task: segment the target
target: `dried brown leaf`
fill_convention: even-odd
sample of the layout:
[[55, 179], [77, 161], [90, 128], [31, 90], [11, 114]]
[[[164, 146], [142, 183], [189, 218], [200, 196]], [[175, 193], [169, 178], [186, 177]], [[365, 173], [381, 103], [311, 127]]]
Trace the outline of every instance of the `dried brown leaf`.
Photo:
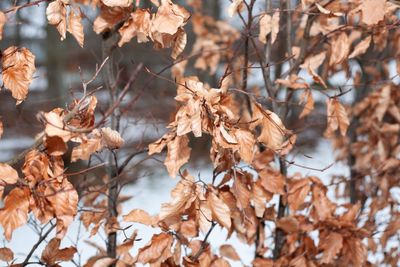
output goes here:
[[179, 28], [177, 33], [176, 33], [174, 38], [171, 56], [174, 59], [176, 59], [183, 51], [186, 45], [187, 41], [187, 35], [185, 31], [181, 28]]
[[152, 218], [146, 211], [139, 209], [135, 209], [131, 211], [128, 214], [123, 216], [124, 221], [127, 222], [135, 222], [147, 225], [151, 225], [152, 223]]
[[373, 37], [369, 36], [365, 38], [362, 41], [356, 45], [352, 53], [348, 56], [349, 59], [354, 58], [365, 53], [368, 49], [370, 45], [372, 38]]
[[75, 38], [80, 46], [83, 47], [84, 43], [84, 31], [82, 21], [82, 16], [80, 8], [78, 14], [76, 14], [71, 8], [69, 15], [68, 22], [68, 32], [70, 32]]
[[66, 16], [67, 12], [65, 3], [61, 0], [58, 0], [51, 2], [48, 6], [46, 10], [47, 19], [49, 24], [54, 25], [55, 25], [61, 36], [61, 40], [63, 40], [66, 38], [67, 24], [67, 20]]
[[5, 25], [7, 21], [7, 17], [4, 13], [0, 11], [0, 40], [2, 40], [3, 36], [3, 30]]
[[169, 252], [170, 255], [170, 250], [173, 240], [172, 236], [169, 234], [165, 233], [162, 233], [154, 235], [153, 236], [149, 244], [139, 250], [137, 262], [145, 264], [148, 263], [153, 263], [157, 262], [161, 260], [165, 257], [164, 254]]
[[2, 70], [3, 80], [5, 87], [11, 91], [13, 97], [17, 100], [17, 104], [18, 104], [25, 100], [28, 93], [28, 88], [32, 81], [35, 70], [35, 56], [26, 48], [19, 48], [12, 46], [5, 50], [2, 54]]
[[188, 146], [189, 140], [187, 136], [183, 136], [177, 136], [167, 144], [168, 150], [167, 156], [164, 162], [164, 163], [167, 168], [168, 172], [171, 177], [176, 177], [177, 174], [180, 168], [186, 163], [187, 163], [190, 157], [191, 148]]
[[13, 184], [15, 184], [18, 180], [19, 179], [18, 172], [13, 168], [9, 165], [5, 163], [0, 163], [0, 200], [3, 196], [4, 188], [6, 185]]
[[12, 236], [13, 231], [17, 228], [27, 223], [29, 208], [29, 201], [30, 193], [28, 189], [14, 188], [6, 197], [4, 203], [4, 207], [0, 211], [0, 223], [3, 227], [5, 236], [8, 241], [10, 241]]
[[231, 215], [230, 210], [226, 203], [221, 199], [215, 194], [215, 193], [211, 192], [208, 194], [207, 201], [210, 208], [211, 208], [212, 214], [213, 219], [217, 221], [221, 226], [227, 228], [225, 229], [230, 230], [231, 224]]
[[338, 129], [339, 129], [342, 136], [346, 136], [347, 129], [350, 124], [347, 114], [345, 109], [336, 98], [331, 98], [327, 100], [327, 128], [325, 134], [328, 137], [332, 136], [334, 132]]
[[101, 0], [106, 6], [113, 7], [128, 7], [132, 5], [133, 1], [131, 0]]
[[60, 249], [59, 248], [61, 241], [61, 240], [57, 238], [53, 238], [47, 245], [43, 251], [41, 256], [41, 260], [45, 263], [50, 266], [52, 266], [58, 262], [61, 261], [69, 261], [72, 259], [74, 255], [77, 251], [75, 247], [71, 247]]
[[6, 247], [2, 247], [1, 249], [0, 247], [0, 260], [8, 262], [13, 260], [14, 256], [14, 254], [12, 250]]
[[235, 261], [239, 261], [241, 260], [238, 254], [235, 249], [234, 249], [232, 245], [226, 244], [222, 245], [221, 245], [219, 249], [221, 257], [222, 256], [228, 258]]
[[368, 25], [374, 25], [378, 23], [383, 20], [385, 15], [386, 9], [385, 10], [386, 0], [363, 0], [361, 2], [362, 22]]

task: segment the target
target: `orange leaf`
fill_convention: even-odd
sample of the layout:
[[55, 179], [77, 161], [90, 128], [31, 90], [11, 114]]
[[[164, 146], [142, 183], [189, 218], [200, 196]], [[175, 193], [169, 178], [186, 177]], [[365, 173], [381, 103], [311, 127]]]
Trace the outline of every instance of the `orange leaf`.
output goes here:
[[7, 164], [3, 163], [0, 163], [0, 198], [2, 198], [5, 185], [14, 184], [18, 181], [19, 177], [17, 171], [13, 168]]
[[361, 2], [362, 22], [368, 25], [374, 25], [383, 20], [385, 15], [386, 9], [385, 10], [386, 0], [363, 0]]
[[12, 46], [4, 50], [2, 58], [3, 80], [5, 87], [11, 91], [13, 97], [17, 100], [17, 104], [20, 104], [26, 97], [28, 93], [28, 88], [32, 81], [35, 70], [35, 56], [26, 48], [19, 48]]
[[332, 136], [335, 130], [339, 129], [342, 136], [346, 136], [347, 129], [350, 124], [347, 114], [344, 108], [336, 98], [330, 98], [327, 102], [327, 128], [325, 134], [328, 137]]
[[0, 40], [2, 40], [3, 35], [3, 31], [4, 25], [5, 25], [7, 21], [7, 17], [4, 13], [0, 11]]
[[352, 53], [348, 56], [349, 59], [354, 58], [365, 53], [369, 47], [371, 42], [372, 38], [371, 36], [368, 36], [355, 46], [355, 47]]
[[1, 249], [0, 247], [0, 260], [8, 262], [13, 260], [14, 256], [14, 254], [12, 250], [6, 247], [2, 247]]
[[247, 163], [251, 164], [253, 160], [254, 156], [254, 148], [256, 141], [255, 137], [254, 136], [250, 131], [243, 129], [237, 129], [235, 130], [234, 131], [234, 135], [238, 143], [240, 157]]
[[53, 238], [47, 245], [43, 251], [41, 256], [41, 260], [47, 265], [52, 266], [56, 264], [56, 262], [63, 261], [70, 261], [73, 257], [73, 255], [77, 252], [76, 248], [72, 247], [71, 247], [60, 249], [59, 248], [61, 241], [61, 240], [57, 238]]
[[108, 127], [104, 128], [102, 128], [100, 129], [102, 136], [102, 144], [109, 149], [117, 149], [121, 147], [124, 143], [124, 140], [118, 132]]
[[167, 144], [168, 150], [167, 156], [164, 162], [164, 163], [167, 168], [168, 172], [171, 177], [176, 177], [177, 174], [181, 166], [188, 162], [190, 155], [191, 149], [188, 145], [189, 141], [188, 137], [186, 135], [184, 136], [177, 136], [171, 141]]
[[52, 2], [48, 5], [48, 6], [46, 10], [47, 19], [49, 24], [54, 25], [56, 26], [61, 36], [61, 40], [64, 40], [66, 37], [67, 24], [66, 15], [66, 8], [65, 3], [61, 0], [57, 0]]
[[291, 216], [287, 216], [279, 219], [278, 220], [276, 224], [277, 228], [279, 228], [281, 229], [285, 232], [289, 234], [292, 234], [298, 232], [300, 226], [298, 221], [295, 217]]
[[183, 51], [186, 45], [187, 41], [187, 35], [183, 28], [179, 28], [177, 33], [175, 34], [171, 57], [174, 59], [176, 59]]
[[188, 208], [189, 208], [192, 203], [196, 197], [195, 192], [196, 188], [196, 184], [194, 184], [194, 178], [185, 170], [183, 173], [183, 177], [172, 191], [171, 195], [173, 198], [171, 202], [169, 203], [162, 204], [161, 210], [159, 214], [159, 220], [163, 220], [169, 217], [178, 215], [183, 212]]
[[80, 8], [78, 14], [76, 14], [71, 8], [69, 15], [68, 22], [68, 32], [70, 32], [75, 38], [80, 46], [83, 47], [84, 41], [84, 32], [82, 22], [81, 13]]
[[154, 263], [159, 261], [161, 259], [166, 257], [164, 256], [171, 254], [170, 250], [173, 240], [172, 236], [166, 233], [162, 233], [154, 235], [153, 236], [149, 244], [139, 250], [138, 256], [138, 260], [137, 261], [144, 264], [149, 263]]
[[349, 53], [350, 47], [349, 39], [346, 33], [342, 32], [337, 37], [332, 40], [331, 49], [331, 54], [329, 64], [331, 66], [342, 63], [347, 57]]
[[23, 225], [27, 222], [29, 209], [29, 197], [30, 193], [28, 189], [14, 188], [6, 197], [4, 207], [0, 211], [0, 223], [3, 227], [5, 234], [6, 240], [11, 240], [12, 234], [15, 229]]
[[78, 199], [78, 195], [72, 184], [65, 178], [64, 178], [61, 183], [54, 181], [51, 185], [46, 188], [45, 193], [50, 204], [54, 209], [57, 220], [57, 237], [62, 238], [65, 234], [69, 225], [71, 224], [77, 212]]
[[284, 139], [286, 133], [286, 129], [279, 117], [274, 113], [268, 110], [264, 110], [259, 104], [255, 104], [255, 109], [253, 113], [253, 120], [256, 121], [255, 125], [261, 125], [261, 133], [258, 137], [258, 141], [264, 144], [269, 148], [273, 150], [277, 150], [281, 149]]
[[145, 9], [136, 9], [135, 12], [131, 13], [131, 17], [126, 21], [119, 31], [121, 38], [118, 43], [119, 47], [123, 46], [124, 44], [129, 42], [133, 37], [137, 36], [138, 43], [148, 42], [148, 37], [150, 33], [151, 21], [151, 15], [149, 11]]
[[264, 14], [261, 18], [259, 24], [259, 39], [264, 45], [267, 41], [267, 36], [271, 35], [271, 41], [272, 45], [274, 43], [276, 39], [280, 29], [279, 25], [280, 15], [280, 11], [275, 11], [273, 15]]
[[132, 0], [101, 0], [106, 6], [113, 7], [128, 7], [132, 5]]
[[221, 226], [226, 228], [229, 232], [231, 225], [231, 216], [229, 207], [226, 205], [224, 201], [219, 198], [218, 197], [215, 193], [211, 192], [208, 195], [207, 201], [211, 209], [213, 219], [217, 221]]
[[225, 244], [223, 245], [221, 245], [219, 249], [221, 257], [222, 256], [228, 258], [235, 261], [240, 261], [240, 258], [236, 251], [232, 246], [233, 245]]
[[300, 104], [306, 103], [305, 104], [301, 113], [299, 116], [299, 118], [301, 118], [305, 117], [310, 114], [310, 113], [314, 108], [314, 101], [311, 90], [307, 90], [303, 92], [300, 97]]
[[291, 180], [288, 184], [288, 202], [289, 206], [292, 211], [297, 211], [302, 204], [303, 204], [306, 197], [310, 191], [309, 179], [300, 179], [298, 180]]
[[258, 173], [262, 181], [261, 182], [262, 186], [268, 191], [272, 193], [280, 194], [284, 194], [284, 182], [285, 184], [284, 178], [281, 174], [277, 172], [269, 171], [265, 169]]
[[135, 222], [147, 225], [151, 225], [152, 221], [152, 219], [150, 215], [145, 211], [140, 209], [135, 209], [131, 211], [128, 214], [123, 216], [124, 221], [127, 222]]
[[329, 234], [322, 237], [320, 241], [321, 247], [322, 251], [323, 249], [323, 254], [321, 259], [321, 263], [326, 264], [333, 263], [337, 254], [340, 252], [343, 246], [343, 239], [342, 235], [335, 232], [330, 232]]

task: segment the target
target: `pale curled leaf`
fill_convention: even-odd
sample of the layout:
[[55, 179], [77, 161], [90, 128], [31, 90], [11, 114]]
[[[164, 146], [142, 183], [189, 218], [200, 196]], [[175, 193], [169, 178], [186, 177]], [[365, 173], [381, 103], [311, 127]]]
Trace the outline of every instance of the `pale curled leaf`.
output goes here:
[[135, 209], [131, 211], [128, 214], [123, 216], [124, 221], [127, 222], [134, 222], [143, 224], [147, 225], [151, 225], [152, 221], [152, 219], [150, 215], [145, 211], [140, 209]]
[[2, 247], [1, 249], [0, 247], [0, 260], [8, 262], [13, 260], [14, 256], [14, 254], [12, 250], [6, 247]]
[[222, 245], [221, 245], [219, 249], [220, 253], [220, 255], [235, 261], [240, 261], [240, 258], [238, 254], [235, 249], [234, 249], [232, 245], [226, 244]]
[[61, 36], [61, 40], [63, 40], [66, 38], [67, 24], [67, 20], [66, 16], [67, 12], [65, 4], [62, 0], [58, 0], [51, 2], [48, 6], [46, 10], [47, 19], [49, 24], [54, 25], [55, 25]]
[[167, 255], [171, 247], [173, 240], [172, 236], [169, 234], [165, 233], [162, 233], [154, 235], [153, 236], [149, 244], [139, 250], [138, 256], [138, 260], [137, 261], [144, 264], [149, 263], [153, 263], [159, 260], [167, 251]]
[[4, 247], [2, 248], [0, 248], [0, 260], [5, 261], [12, 261], [14, 258], [14, 252], [12, 252], [12, 250], [8, 248]]
[[266, 44], [267, 42], [267, 37], [270, 35], [272, 45], [275, 41], [279, 32], [280, 26], [279, 28], [280, 13], [279, 11], [275, 11], [273, 15], [264, 14], [261, 18], [259, 24], [259, 39], [262, 43]]
[[0, 40], [2, 40], [3, 36], [3, 30], [5, 25], [7, 21], [7, 17], [4, 13], [0, 11]]
[[30, 194], [27, 189], [14, 188], [10, 193], [6, 196], [4, 206], [0, 211], [0, 223], [3, 227], [6, 239], [9, 241], [11, 240], [12, 234], [15, 229], [27, 223], [29, 208], [29, 200]]
[[18, 48], [14, 46], [11, 46], [4, 51], [2, 55], [2, 67], [3, 81], [6, 88], [11, 91], [13, 97], [17, 100], [17, 104], [18, 104], [25, 100], [28, 93], [28, 88], [31, 83], [33, 79], [33, 75], [36, 69], [35, 66], [35, 56], [26, 48]]
[[347, 129], [350, 124], [347, 114], [345, 109], [336, 98], [331, 98], [327, 100], [327, 128], [325, 134], [328, 137], [332, 136], [333, 132], [339, 129], [342, 136], [346, 136]]
[[196, 189], [196, 185], [194, 183], [194, 178], [185, 170], [182, 175], [183, 176], [171, 193], [172, 199], [171, 203], [163, 203], [158, 217], [160, 221], [161, 220], [178, 215], [179, 215], [183, 212], [188, 208], [189, 208], [192, 203], [196, 198], [196, 194], [194, 194]]
[[378, 23], [384, 19], [385, 14], [386, 10], [385, 11], [386, 0], [363, 0], [361, 2], [362, 22], [368, 25], [374, 25]]
[[233, 0], [233, 1], [230, 5], [228, 9], [228, 14], [230, 17], [234, 17], [233, 16], [240, 8], [243, 4], [243, 0]]
[[187, 35], [185, 31], [184, 31], [181, 27], [175, 35], [172, 50], [171, 57], [174, 59], [176, 59], [183, 51], [186, 45], [187, 41]]
[[133, 1], [134, 0], [101, 0], [106, 6], [113, 7], [128, 7], [132, 5]]
[[234, 135], [238, 143], [240, 157], [247, 163], [251, 164], [253, 160], [254, 156], [254, 147], [256, 143], [256, 140], [254, 136], [250, 131], [243, 129], [237, 129], [234, 131]]
[[1, 199], [3, 195], [4, 187], [9, 184], [14, 184], [18, 181], [19, 177], [17, 171], [9, 165], [5, 163], [0, 163], [0, 199]]
[[350, 49], [350, 45], [348, 35], [344, 32], [342, 32], [332, 40], [331, 49], [332, 52], [330, 58], [329, 65], [331, 66], [333, 65], [342, 63], [348, 56]]
[[332, 11], [327, 9], [319, 4], [320, 3], [315, 3], [319, 11], [324, 14], [332, 16], [343, 16], [344, 14], [340, 12], [332, 12]]
[[43, 251], [41, 256], [41, 260], [48, 265], [52, 266], [53, 265], [57, 262], [62, 261], [70, 261], [73, 257], [74, 255], [77, 251], [75, 247], [71, 247], [60, 249], [59, 247], [61, 243], [61, 240], [57, 238], [53, 238], [47, 245]]
[[368, 36], [355, 46], [355, 47], [352, 53], [348, 56], [349, 59], [354, 58], [365, 53], [368, 49], [370, 45], [372, 38], [371, 36]]
[[164, 162], [164, 163], [167, 168], [168, 172], [171, 177], [176, 177], [177, 174], [181, 166], [188, 162], [190, 155], [191, 149], [188, 145], [189, 141], [188, 137], [186, 135], [184, 136], [177, 136], [167, 144], [168, 150], [167, 156]]
[[286, 129], [279, 117], [275, 113], [268, 110], [264, 110], [259, 104], [255, 104], [255, 109], [253, 115], [253, 119], [256, 125], [261, 125], [261, 133], [258, 137], [258, 141], [264, 144], [269, 148], [273, 150], [277, 150], [281, 149], [283, 144], [286, 132]]
[[[83, 265], [83, 267], [108, 267], [117, 262], [117, 259], [112, 258], [108, 257], [100, 256], [94, 256], [89, 259], [86, 264]], [[99, 248], [100, 247], [96, 246], [97, 249], [99, 249]], [[100, 248], [101, 253], [103, 252]], [[106, 253], [105, 251], [104, 254]]]
[[80, 46], [83, 47], [84, 43], [84, 32], [82, 22], [82, 15], [80, 9], [79, 10], [78, 14], [77, 14], [71, 9], [68, 20], [68, 32], [70, 32], [75, 38]]
[[276, 227], [282, 229], [285, 233], [292, 234], [298, 232], [300, 225], [298, 221], [295, 217], [291, 216], [287, 216], [277, 220], [276, 225]]
[[314, 98], [313, 98], [311, 90], [305, 90], [300, 96], [300, 104], [305, 104], [302, 111], [299, 116], [299, 118], [303, 118], [309, 115], [314, 109]]
[[217, 221], [221, 226], [226, 228], [229, 232], [229, 230], [231, 226], [231, 217], [230, 210], [226, 203], [221, 199], [214, 193], [210, 192], [207, 199], [208, 204], [211, 210], [213, 219]]
[[45, 130], [45, 134], [50, 137], [58, 136], [59, 137], [65, 142], [67, 142], [71, 139], [72, 135], [71, 131], [65, 130], [66, 126], [64, 122], [64, 117], [56, 111], [52, 111], [47, 113], [46, 114], [45, 112], [44, 117], [46, 121]]
[[129, 42], [132, 38], [137, 37], [138, 44], [139, 43], [147, 42], [150, 34], [151, 20], [151, 15], [149, 11], [145, 9], [137, 9], [133, 12], [132, 12], [130, 17], [119, 30], [121, 37], [120, 41], [118, 42], [118, 46], [123, 46], [124, 44]]
[[110, 149], [117, 149], [121, 147], [124, 143], [124, 140], [118, 132], [108, 127], [104, 128], [101, 128], [102, 140], [102, 144], [106, 147]]
[[261, 184], [264, 188], [266, 190], [272, 193], [277, 194], [284, 194], [284, 189], [285, 181], [283, 176], [278, 172], [273, 171], [266, 169], [260, 171], [259, 174], [261, 180]]
[[320, 242], [323, 253], [321, 260], [321, 263], [326, 264], [333, 263], [335, 260], [336, 255], [339, 253], [342, 248], [343, 244], [343, 238], [341, 234], [333, 232], [332, 232], [321, 238]]

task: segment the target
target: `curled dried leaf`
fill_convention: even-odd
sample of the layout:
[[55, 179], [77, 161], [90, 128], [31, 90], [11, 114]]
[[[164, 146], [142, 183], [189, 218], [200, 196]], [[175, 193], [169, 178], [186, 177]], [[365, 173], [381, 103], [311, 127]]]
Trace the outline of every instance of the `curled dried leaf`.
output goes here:
[[67, 15], [66, 4], [61, 0], [58, 0], [51, 2], [48, 6], [46, 10], [47, 19], [49, 24], [54, 25], [55, 25], [61, 36], [61, 40], [64, 40], [66, 37], [67, 26], [67, 22], [66, 13]]
[[104, 146], [110, 149], [117, 149], [121, 147], [124, 143], [124, 140], [118, 132], [108, 127], [101, 129], [102, 138], [102, 142]]
[[184, 136], [177, 136], [167, 144], [168, 150], [167, 156], [164, 162], [164, 163], [167, 168], [168, 172], [171, 177], [176, 177], [177, 174], [181, 166], [188, 162], [188, 161], [190, 157], [191, 149], [188, 145], [189, 141], [188, 137], [186, 135]]
[[84, 31], [82, 23], [82, 16], [80, 8], [79, 11], [77, 14], [71, 9], [69, 14], [68, 23], [68, 32], [70, 32], [75, 38], [80, 46], [83, 47], [84, 43]]
[[7, 21], [7, 17], [4, 13], [0, 11], [0, 39], [1, 41], [3, 37], [3, 33], [4, 25], [5, 25]]
[[17, 171], [9, 165], [4, 163], [0, 163], [0, 199], [1, 199], [3, 195], [4, 187], [9, 184], [14, 184], [18, 181], [19, 177]]
[[77, 251], [75, 247], [70, 247], [61, 249], [59, 248], [61, 241], [59, 238], [53, 238], [47, 245], [43, 251], [41, 256], [41, 260], [47, 265], [52, 266], [61, 261], [70, 261], [73, 257], [74, 255]]
[[30, 193], [28, 189], [15, 188], [6, 196], [4, 206], [0, 211], [0, 223], [3, 227], [6, 239], [9, 241], [11, 240], [13, 231], [17, 228], [27, 223], [29, 208], [29, 201]]
[[147, 225], [151, 225], [152, 221], [152, 219], [150, 215], [145, 211], [140, 209], [135, 209], [131, 211], [128, 214], [123, 216], [124, 221], [127, 222], [135, 222]]
[[1, 249], [0, 247], [0, 260], [8, 262], [13, 260], [14, 256], [14, 254], [12, 250], [6, 247], [2, 247]]
[[229, 232], [231, 225], [231, 213], [229, 208], [227, 204], [214, 193], [210, 192], [208, 195], [207, 200], [209, 206], [211, 210], [213, 219], [217, 221], [221, 226], [226, 228]]
[[133, 1], [131, 0], [101, 0], [106, 6], [113, 7], [128, 7], [132, 5]]
[[36, 69], [35, 66], [35, 56], [26, 48], [19, 48], [12, 46], [3, 51], [2, 62], [2, 68], [3, 80], [5, 87], [11, 91], [13, 97], [17, 100], [17, 104], [18, 104], [25, 100], [28, 93], [28, 88], [31, 83], [33, 79], [33, 75]]
[[339, 129], [342, 136], [346, 136], [347, 129], [350, 124], [347, 114], [345, 109], [336, 98], [331, 98], [327, 100], [327, 128], [325, 134], [328, 137], [332, 136], [334, 132], [338, 129]]

